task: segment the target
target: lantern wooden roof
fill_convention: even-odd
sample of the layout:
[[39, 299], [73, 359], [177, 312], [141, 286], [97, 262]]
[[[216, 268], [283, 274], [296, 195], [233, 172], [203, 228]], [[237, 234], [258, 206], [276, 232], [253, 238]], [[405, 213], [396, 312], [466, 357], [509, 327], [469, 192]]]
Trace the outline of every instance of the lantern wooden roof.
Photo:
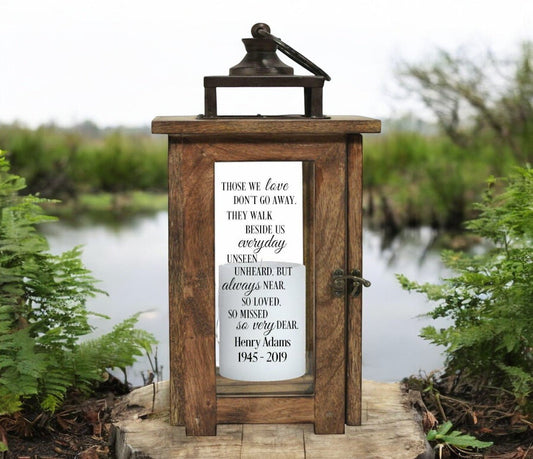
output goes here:
[[152, 122], [152, 133], [157, 134], [182, 135], [204, 135], [215, 136], [247, 134], [262, 134], [313, 135], [338, 135], [372, 133], [379, 133], [381, 129], [381, 120], [359, 116], [333, 116], [329, 118], [316, 119], [305, 117], [270, 117], [266, 116], [248, 117], [219, 117], [214, 119], [186, 116], [158, 116]]

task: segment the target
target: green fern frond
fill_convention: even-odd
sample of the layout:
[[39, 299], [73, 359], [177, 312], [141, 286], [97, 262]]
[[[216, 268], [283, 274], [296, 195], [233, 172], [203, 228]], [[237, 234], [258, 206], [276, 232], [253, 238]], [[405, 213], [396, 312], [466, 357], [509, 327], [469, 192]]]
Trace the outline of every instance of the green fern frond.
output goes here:
[[98, 366], [101, 370], [116, 368], [124, 368], [132, 365], [136, 361], [136, 357], [142, 356], [145, 352], [150, 352], [152, 346], [157, 343], [152, 334], [135, 328], [137, 321], [140, 314], [136, 314], [131, 317], [114, 326], [112, 331], [95, 339], [83, 343], [80, 347], [82, 352], [92, 355]]
[[0, 386], [0, 416], [7, 415], [16, 412], [20, 410], [22, 405], [22, 400], [20, 394], [11, 392], [1, 385]]
[[123, 368], [132, 364], [136, 358], [155, 341], [152, 335], [135, 329], [136, 316], [116, 326], [111, 333], [95, 340], [80, 344], [80, 340], [93, 332], [88, 318], [93, 315], [86, 307], [87, 299], [104, 292], [96, 288], [96, 281], [81, 260], [81, 249], [76, 247], [59, 255], [49, 253], [47, 240], [36, 231], [36, 224], [51, 221], [55, 218], [46, 216], [40, 206], [46, 200], [32, 196], [22, 196], [17, 193], [25, 187], [25, 180], [10, 173], [5, 155], [0, 150], [0, 415], [20, 410], [24, 400], [31, 398], [39, 400], [43, 409], [53, 411], [61, 404], [67, 391], [72, 387], [88, 392], [93, 383], [101, 379], [104, 369], [116, 367]]

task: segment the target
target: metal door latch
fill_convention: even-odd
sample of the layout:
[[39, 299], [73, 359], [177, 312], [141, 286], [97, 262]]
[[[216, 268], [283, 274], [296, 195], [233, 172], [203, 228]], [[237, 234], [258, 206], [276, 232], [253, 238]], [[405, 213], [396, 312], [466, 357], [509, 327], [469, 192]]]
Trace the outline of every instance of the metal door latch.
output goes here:
[[345, 288], [348, 287], [350, 296], [354, 298], [358, 297], [362, 290], [362, 286], [369, 287], [371, 286], [371, 282], [361, 277], [361, 272], [355, 269], [349, 274], [345, 274], [343, 269], [338, 269], [333, 272], [333, 294], [337, 297], [342, 297], [344, 294]]

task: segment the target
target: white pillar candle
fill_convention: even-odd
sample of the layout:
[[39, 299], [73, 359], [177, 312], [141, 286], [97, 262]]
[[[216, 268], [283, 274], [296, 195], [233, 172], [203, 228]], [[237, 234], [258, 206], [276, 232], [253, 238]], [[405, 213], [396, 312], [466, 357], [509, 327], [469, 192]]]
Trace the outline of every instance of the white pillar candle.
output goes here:
[[245, 381], [272, 381], [292, 379], [302, 376], [305, 372], [306, 363], [305, 354], [306, 345], [305, 318], [305, 268], [302, 264], [279, 262], [262, 262], [250, 264], [227, 264], [219, 266], [220, 374], [228, 378]]

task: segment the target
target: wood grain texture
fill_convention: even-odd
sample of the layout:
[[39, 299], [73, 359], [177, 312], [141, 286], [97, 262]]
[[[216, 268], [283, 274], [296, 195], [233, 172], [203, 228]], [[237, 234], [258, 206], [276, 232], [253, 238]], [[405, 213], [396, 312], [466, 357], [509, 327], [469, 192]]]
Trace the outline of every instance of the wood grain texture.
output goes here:
[[169, 270], [169, 339], [170, 371], [170, 425], [184, 425], [185, 421], [184, 408], [183, 379], [183, 348], [181, 344], [180, 326], [183, 322], [182, 317], [182, 311], [180, 307], [180, 296], [184, 286], [183, 281], [182, 261], [183, 253], [183, 226], [183, 207], [180, 175], [181, 165], [181, 143], [179, 138], [169, 138], [168, 168], [169, 196], [168, 212], [169, 254], [168, 264]]
[[378, 133], [381, 129], [381, 122], [375, 119], [357, 116], [334, 116], [328, 119], [308, 119], [300, 118], [296, 119], [282, 118], [236, 118], [198, 119], [194, 117], [166, 116], [158, 116], [152, 122], [152, 133], [157, 134], [182, 135], [190, 136], [195, 135], [223, 136], [240, 135], [309, 135], [313, 136], [334, 135], [341, 135], [361, 133]]
[[316, 160], [315, 173], [316, 199], [315, 204], [316, 229], [315, 236], [316, 278], [315, 337], [316, 366], [315, 381], [315, 433], [320, 434], [344, 433], [345, 421], [345, 305], [344, 298], [335, 297], [332, 292], [332, 274], [335, 269], [344, 267], [345, 261], [345, 244], [346, 226], [345, 203], [345, 138], [340, 138], [338, 142], [331, 142], [327, 151], [322, 153], [320, 160]]
[[293, 425], [243, 425], [243, 432], [242, 449], [240, 459], [252, 459], [274, 457], [277, 459], [305, 459], [304, 435], [302, 431], [307, 428], [309, 431], [311, 426]]
[[[363, 158], [362, 139], [361, 135], [348, 136], [347, 143], [347, 273], [356, 268], [362, 273], [362, 178]], [[347, 355], [346, 378], [346, 425], [361, 425], [362, 343], [362, 292], [359, 297], [353, 298], [347, 294]]]
[[[326, 458], [411, 459], [418, 457], [433, 457], [431, 448], [427, 442], [416, 412], [411, 407], [407, 394], [402, 390], [399, 383], [380, 383], [368, 381], [363, 381], [363, 422], [361, 426], [347, 426], [345, 435], [314, 435], [312, 424], [287, 424], [283, 425], [261, 424], [245, 425], [235, 424], [217, 425], [217, 437], [196, 437], [186, 436], [184, 427], [170, 426], [167, 420], [168, 398], [168, 380], [155, 385], [156, 396], [154, 409], [154, 387], [148, 386], [138, 389], [125, 396], [113, 414], [116, 458], [121, 459], [148, 457], [153, 459], [190, 458], [282, 458], [286, 457], [295, 458], [301, 457], [322, 459]], [[133, 413], [150, 414], [140, 417]]]
[[253, 424], [262, 423], [312, 423], [314, 419], [314, 397], [218, 397], [217, 404], [217, 420], [219, 424], [230, 423], [249, 423]]
[[181, 252], [179, 269], [181, 282], [178, 297], [179, 317], [181, 321], [179, 328], [183, 382], [184, 412], [186, 430], [188, 435], [216, 435], [215, 328], [214, 275], [214, 199], [212, 163], [199, 153], [196, 146], [183, 140], [180, 144], [181, 159], [180, 164], [179, 179], [181, 186], [181, 234], [172, 235], [171, 244], [178, 238]]

